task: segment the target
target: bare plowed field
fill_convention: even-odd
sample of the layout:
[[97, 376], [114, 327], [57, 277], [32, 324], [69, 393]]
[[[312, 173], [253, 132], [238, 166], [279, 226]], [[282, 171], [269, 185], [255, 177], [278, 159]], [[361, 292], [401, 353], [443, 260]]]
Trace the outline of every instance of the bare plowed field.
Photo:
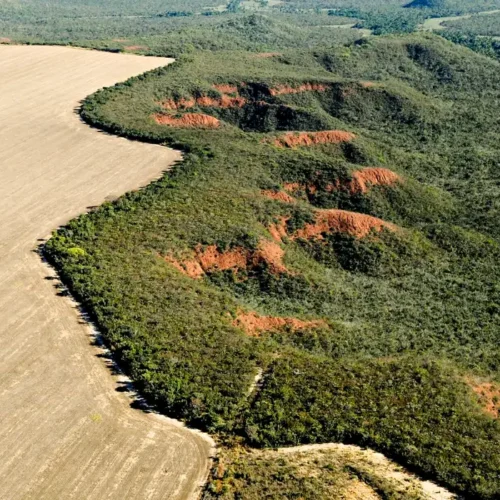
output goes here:
[[69, 298], [58, 295], [56, 279], [34, 250], [41, 239], [46, 238], [54, 228], [92, 206], [148, 183], [179, 158], [178, 153], [163, 147], [127, 141], [91, 129], [80, 122], [74, 110], [80, 100], [97, 89], [170, 62], [166, 59], [121, 55], [57, 47], [0, 46], [0, 440], [0, 499], [185, 499], [195, 495], [206, 473], [211, 444], [202, 436], [154, 414], [131, 408], [131, 394], [122, 391], [124, 382], [110, 371], [98, 348], [92, 345], [91, 331]]

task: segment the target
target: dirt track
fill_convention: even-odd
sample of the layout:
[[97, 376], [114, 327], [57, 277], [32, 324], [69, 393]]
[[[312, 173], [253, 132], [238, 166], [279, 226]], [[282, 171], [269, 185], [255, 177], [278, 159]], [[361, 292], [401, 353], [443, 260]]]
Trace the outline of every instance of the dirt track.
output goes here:
[[113, 376], [91, 341], [90, 331], [69, 299], [58, 296], [52, 272], [34, 252], [38, 239], [47, 237], [54, 228], [94, 205], [148, 183], [180, 156], [175, 152], [163, 147], [131, 142], [95, 131], [80, 122], [74, 112], [79, 100], [98, 89], [169, 62], [165, 59], [112, 54], [58, 47], [0, 46], [0, 182], [0, 499], [183, 499], [192, 497], [205, 476], [211, 445], [204, 437], [165, 419], [130, 407], [131, 395], [116, 390], [122, 387], [119, 377]]

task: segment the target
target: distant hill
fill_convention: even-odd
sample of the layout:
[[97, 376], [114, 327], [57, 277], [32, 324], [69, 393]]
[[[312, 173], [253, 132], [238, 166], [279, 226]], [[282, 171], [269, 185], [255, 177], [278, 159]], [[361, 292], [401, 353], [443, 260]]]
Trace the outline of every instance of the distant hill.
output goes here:
[[479, 1], [465, 0], [413, 0], [403, 6], [406, 8], [411, 8], [431, 10], [433, 15], [446, 15], [459, 16], [463, 14], [480, 12], [498, 9], [500, 5], [499, 0], [483, 0]]
[[434, 9], [438, 10], [446, 8], [446, 4], [445, 0], [414, 0], [403, 7], [407, 8], [419, 8]]

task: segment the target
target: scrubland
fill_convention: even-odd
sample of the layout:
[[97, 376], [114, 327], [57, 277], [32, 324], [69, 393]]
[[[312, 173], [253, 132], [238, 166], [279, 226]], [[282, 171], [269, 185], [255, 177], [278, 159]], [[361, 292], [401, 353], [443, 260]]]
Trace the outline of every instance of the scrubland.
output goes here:
[[[182, 149], [185, 159], [168, 174], [142, 191], [124, 196], [76, 219], [54, 234], [44, 252], [100, 327], [109, 347], [143, 394], [160, 410], [218, 435], [221, 440], [259, 448], [338, 441], [372, 447], [455, 492], [473, 498], [489, 499], [498, 497], [500, 427], [496, 415], [499, 361], [498, 221], [498, 63], [432, 35], [373, 38], [327, 49], [286, 51], [260, 58], [254, 53], [231, 51], [184, 56], [171, 66], [94, 94], [83, 102], [82, 119], [111, 133]], [[254, 388], [256, 373], [263, 376]]]

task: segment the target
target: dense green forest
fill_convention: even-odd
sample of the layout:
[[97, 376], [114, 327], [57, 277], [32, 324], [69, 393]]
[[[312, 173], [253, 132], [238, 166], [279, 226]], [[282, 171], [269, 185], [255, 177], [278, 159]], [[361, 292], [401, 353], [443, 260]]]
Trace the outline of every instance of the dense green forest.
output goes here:
[[500, 12], [487, 15], [478, 15], [463, 19], [454, 21], [448, 21], [444, 23], [444, 26], [453, 30], [466, 33], [471, 33], [491, 37], [500, 37]]
[[[495, 417], [499, 376], [500, 251], [498, 167], [499, 63], [433, 35], [419, 35], [365, 38], [327, 48], [282, 50], [277, 54], [235, 51], [191, 53], [170, 66], [90, 96], [83, 104], [82, 117], [91, 124], [120, 135], [173, 146], [184, 150], [184, 161], [156, 183], [76, 219], [57, 232], [44, 248], [47, 256], [99, 326], [106, 341], [144, 395], [162, 411], [216, 434], [258, 447], [339, 441], [369, 446], [470, 498], [498, 498], [500, 426]], [[255, 392], [248, 392], [258, 371], [263, 374]]]
[[[442, 16], [466, 15], [500, 8], [500, 0], [442, 0], [407, 2], [399, 0], [324, 0], [320, 1], [302, 0], [215, 0], [203, 2], [192, 0], [186, 2], [155, 0], [136, 2], [129, 0], [114, 0], [110, 2], [62, 0], [41, 3], [35, 0], [0, 0], [0, 39], [26, 43], [62, 43], [116, 51], [128, 50], [150, 54], [177, 55], [195, 50], [241, 49], [250, 50], [293, 48], [292, 40], [298, 40], [298, 47], [312, 48], [318, 46], [328, 47], [334, 44], [343, 43], [366, 36], [368, 30], [377, 35], [392, 33], [409, 33], [419, 30], [426, 19]], [[475, 17], [449, 23], [450, 30], [471, 35], [494, 35], [498, 25], [498, 16], [493, 16], [488, 20]], [[242, 23], [247, 13], [256, 13], [276, 24], [275, 30], [257, 30], [252, 26], [234, 28], [233, 23]], [[353, 24], [355, 29], [338, 27]]]
[[500, 40], [473, 34], [466, 34], [455, 31], [445, 31], [441, 36], [453, 42], [469, 48], [474, 51], [492, 58], [500, 60]]

